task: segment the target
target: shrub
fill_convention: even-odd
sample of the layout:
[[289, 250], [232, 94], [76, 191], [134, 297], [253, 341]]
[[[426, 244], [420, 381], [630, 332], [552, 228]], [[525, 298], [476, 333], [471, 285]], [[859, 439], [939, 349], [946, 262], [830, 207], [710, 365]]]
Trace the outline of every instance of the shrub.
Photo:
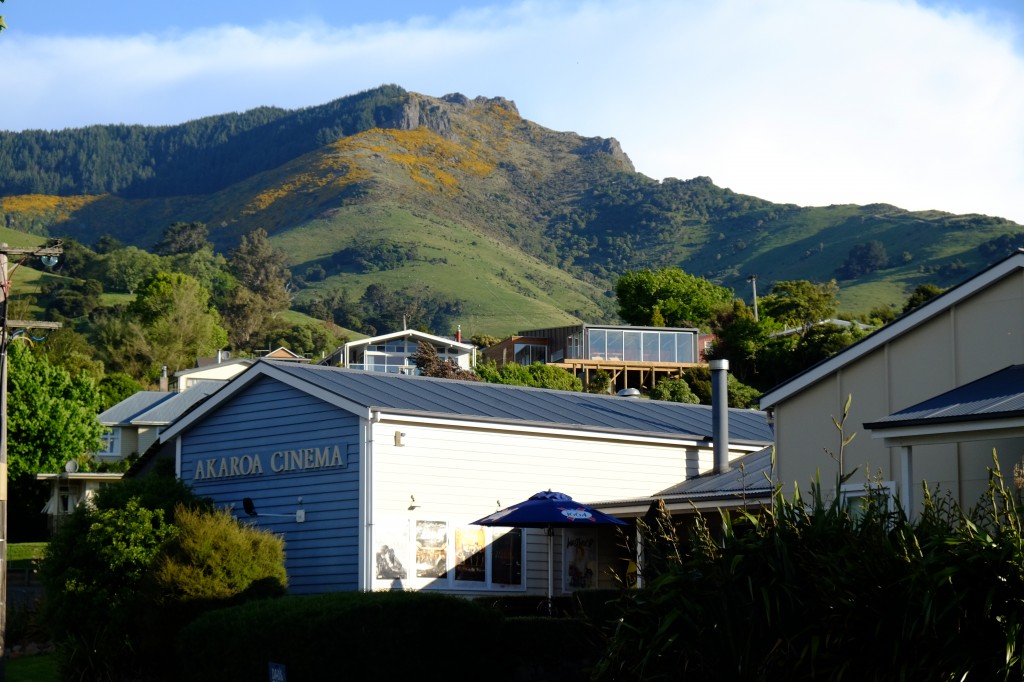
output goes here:
[[463, 598], [423, 592], [372, 592], [347, 592], [310, 596], [290, 596], [271, 601], [252, 602], [236, 607], [207, 612], [183, 630], [177, 640], [178, 657], [183, 666], [182, 680], [224, 682], [266, 679], [269, 662], [284, 664], [289, 680], [378, 679], [469, 679], [508, 680], [514, 669], [495, 652], [507, 649], [501, 638], [501, 615]]
[[901, 510], [890, 511], [885, 497], [872, 497], [855, 511], [836, 499], [827, 502], [819, 486], [813, 486], [810, 503], [777, 495], [773, 508], [757, 516], [745, 512], [712, 525], [699, 516], [686, 543], [672, 538], [670, 518], [643, 527], [646, 547], [675, 546], [661, 553], [663, 573], [648, 577], [647, 588], [622, 593], [623, 617], [611, 632], [608, 651], [598, 668], [596, 680], [723, 679], [776, 680], [1019, 679], [1024, 671], [1024, 547], [1021, 518], [1011, 494], [1003, 487], [997, 465], [987, 495], [977, 507], [965, 513], [947, 498], [926, 497], [924, 512], [912, 524]]
[[226, 511], [212, 512], [180, 483], [157, 476], [130, 480], [104, 490], [94, 507], [80, 506], [52, 539], [42, 565], [46, 618], [58, 647], [63, 679], [109, 680], [139, 677], [150, 679], [178, 679], [167, 638], [203, 611], [257, 596], [280, 595], [284, 590], [283, 541], [270, 534], [239, 525]]

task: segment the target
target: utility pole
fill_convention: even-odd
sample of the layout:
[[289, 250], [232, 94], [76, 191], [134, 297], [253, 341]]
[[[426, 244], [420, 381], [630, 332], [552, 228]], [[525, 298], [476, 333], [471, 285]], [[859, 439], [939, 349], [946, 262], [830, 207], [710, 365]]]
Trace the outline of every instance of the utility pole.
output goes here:
[[[0, 327], [0, 681], [6, 680], [7, 589], [8, 523], [8, 456], [7, 439], [8, 433], [7, 398], [8, 348], [12, 338], [11, 329], [43, 328], [48, 329], [60, 328], [60, 322], [33, 322], [8, 319], [11, 277], [15, 269], [29, 257], [40, 257], [46, 267], [53, 267], [62, 251], [60, 240], [56, 240], [43, 247], [13, 248], [4, 243], [0, 243]], [[9, 270], [9, 256], [21, 256], [17, 264]]]
[[753, 310], [755, 322], [759, 321], [758, 314], [758, 300], [756, 283], [757, 279], [757, 274], [753, 274], [748, 277], [748, 281], [752, 282], [753, 296]]

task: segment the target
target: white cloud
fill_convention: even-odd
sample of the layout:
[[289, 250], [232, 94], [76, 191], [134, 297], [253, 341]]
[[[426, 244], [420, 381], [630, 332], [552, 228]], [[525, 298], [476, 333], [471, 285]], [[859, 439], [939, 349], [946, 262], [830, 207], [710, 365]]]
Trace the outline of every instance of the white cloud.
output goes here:
[[924, 9], [911, 0], [736, 0], [593, 2], [526, 2], [504, 7], [466, 11], [443, 21], [427, 20], [339, 28], [311, 22], [250, 28], [224, 26], [177, 34], [102, 39], [24, 39], [12, 34], [0, 41], [0, 63], [5, 64], [4, 103], [0, 127], [15, 129], [121, 122], [169, 123], [266, 104], [288, 107], [311, 106], [387, 82], [438, 97], [452, 91], [514, 99], [525, 117], [550, 128], [619, 139], [639, 170], [652, 177], [710, 175], [717, 184], [775, 201], [812, 205], [885, 201], [907, 208], [989, 213], [1024, 221], [1024, 208], [1018, 198], [1024, 175], [1024, 61], [1013, 49], [1013, 32], [970, 14]]

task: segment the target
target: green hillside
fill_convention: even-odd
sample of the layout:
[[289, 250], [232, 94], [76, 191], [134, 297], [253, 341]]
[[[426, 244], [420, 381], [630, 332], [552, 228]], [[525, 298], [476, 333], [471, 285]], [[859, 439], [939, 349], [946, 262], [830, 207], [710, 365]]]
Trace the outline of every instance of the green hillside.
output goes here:
[[[0, 134], [0, 217], [9, 228], [36, 235], [69, 236], [91, 245], [103, 234], [148, 249], [171, 222], [205, 222], [218, 249], [226, 253], [244, 234], [261, 227], [289, 257], [299, 308], [326, 296], [358, 298], [371, 285], [416, 291], [451, 303], [467, 334], [505, 334], [522, 328], [615, 320], [612, 290], [616, 278], [628, 270], [676, 266], [729, 287], [749, 299], [749, 275], [757, 275], [759, 291], [768, 292], [773, 281], [839, 279], [841, 304], [848, 312], [864, 312], [878, 305], [900, 304], [920, 282], [951, 286], [1015, 246], [1022, 226], [999, 218], [905, 211], [889, 205], [809, 207], [773, 203], [718, 187], [708, 178], [654, 180], [636, 172], [615, 140], [551, 131], [520, 117], [513, 103], [501, 98], [430, 97], [388, 86], [297, 111], [263, 109], [166, 127], [99, 126], [78, 130]], [[871, 246], [871, 262], [857, 254]]]

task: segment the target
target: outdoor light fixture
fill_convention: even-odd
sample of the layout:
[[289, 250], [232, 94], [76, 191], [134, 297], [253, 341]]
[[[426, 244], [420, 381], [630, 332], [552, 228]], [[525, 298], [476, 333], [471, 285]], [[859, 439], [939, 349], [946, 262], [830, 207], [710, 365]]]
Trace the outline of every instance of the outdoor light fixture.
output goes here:
[[289, 518], [294, 518], [296, 523], [303, 523], [305, 520], [305, 511], [302, 507], [302, 498], [298, 497], [298, 507], [294, 515], [289, 514], [259, 513], [256, 509], [253, 500], [248, 497], [243, 498], [243, 508], [247, 515], [254, 517], [262, 516], [266, 517]]
[[420, 506], [416, 501], [415, 497], [411, 493], [410, 498], [410, 502], [408, 508], [410, 510], [414, 510], [420, 507]]
[[406, 435], [404, 432], [396, 431], [394, 433], [394, 443], [395, 447], [403, 447], [404, 445], [403, 439]]

